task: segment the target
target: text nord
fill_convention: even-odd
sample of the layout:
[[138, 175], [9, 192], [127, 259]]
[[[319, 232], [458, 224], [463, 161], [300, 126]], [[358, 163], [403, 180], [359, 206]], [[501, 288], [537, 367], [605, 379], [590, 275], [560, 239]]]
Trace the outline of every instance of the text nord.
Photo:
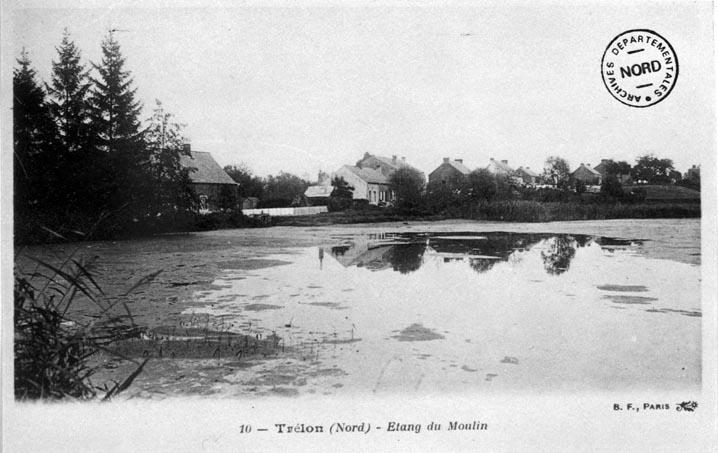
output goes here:
[[633, 65], [620, 68], [621, 76], [623, 78], [634, 76], [639, 76], [643, 74], [656, 72], [661, 69], [661, 65], [659, 61], [654, 60], [649, 62], [638, 63]]

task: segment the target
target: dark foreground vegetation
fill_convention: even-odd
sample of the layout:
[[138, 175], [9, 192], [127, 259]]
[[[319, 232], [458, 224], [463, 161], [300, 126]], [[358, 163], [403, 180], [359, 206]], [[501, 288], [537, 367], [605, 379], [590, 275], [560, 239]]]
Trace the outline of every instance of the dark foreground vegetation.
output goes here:
[[[91, 275], [91, 263], [83, 263], [70, 256], [60, 267], [36, 259], [33, 271], [21, 272], [16, 268], [14, 287], [14, 393], [16, 398], [22, 400], [45, 399], [92, 399], [100, 395], [105, 399], [109, 399], [126, 389], [141, 372], [148, 360], [132, 360], [136, 367], [121, 381], [93, 382], [93, 376], [98, 369], [90, 364], [92, 359], [103, 351], [110, 351], [116, 343], [138, 335], [140, 330], [135, 324], [126, 304], [126, 295], [139, 286], [150, 281], [156, 274], [141, 279], [121, 298], [107, 299]], [[73, 306], [81, 296], [90, 302], [90, 309], [80, 313]]]

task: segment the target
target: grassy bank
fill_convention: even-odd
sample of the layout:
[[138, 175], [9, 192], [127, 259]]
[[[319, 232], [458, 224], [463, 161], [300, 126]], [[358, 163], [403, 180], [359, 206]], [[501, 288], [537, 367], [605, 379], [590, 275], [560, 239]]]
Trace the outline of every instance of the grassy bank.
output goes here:
[[699, 203], [610, 203], [542, 202], [516, 200], [514, 201], [505, 201], [485, 202], [471, 205], [468, 213], [457, 212], [457, 217], [478, 220], [529, 222], [563, 221], [576, 220], [595, 220], [629, 218], [693, 218], [701, 216], [701, 208]]
[[424, 212], [400, 212], [394, 209], [352, 210], [320, 214], [311, 216], [279, 217], [272, 218], [272, 225], [291, 226], [313, 226], [337, 224], [387, 222], [391, 221], [462, 219], [493, 221], [530, 222], [618, 219], [623, 218], [699, 218], [701, 214], [700, 204], [691, 202], [675, 203], [592, 203], [566, 202], [544, 202], [520, 200], [481, 202], [474, 204], [448, 208], [436, 214]]

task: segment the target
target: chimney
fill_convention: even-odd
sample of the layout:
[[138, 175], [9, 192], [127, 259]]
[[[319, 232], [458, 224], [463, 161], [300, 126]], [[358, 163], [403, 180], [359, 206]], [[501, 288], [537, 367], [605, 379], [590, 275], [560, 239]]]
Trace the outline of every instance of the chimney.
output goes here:
[[609, 162], [609, 159], [601, 159], [601, 163], [606, 164]]
[[463, 164], [463, 159], [455, 159], [455, 161], [461, 164]]
[[364, 155], [364, 159], [371, 157], [369, 156], [371, 155], [367, 152], [365, 152]]
[[580, 163], [580, 167], [583, 167], [584, 165], [584, 163]]
[[492, 156], [490, 159], [490, 161], [494, 161], [495, 160]]
[[185, 154], [189, 154], [191, 151], [191, 144], [189, 143], [184, 143], [183, 146], [183, 151]]
[[501, 160], [502, 163], [506, 165], [508, 164], [508, 160]]
[[407, 157], [403, 156], [401, 158], [402, 163], [405, 163], [406, 162], [406, 158]]
[[393, 155], [392, 158], [392, 163], [395, 164], [396, 164], [397, 160], [397, 155]]
[[586, 167], [591, 167], [590, 163], [586, 163]]
[[443, 159], [443, 163], [449, 163], [450, 159], [451, 158], [446, 157], [444, 158]]

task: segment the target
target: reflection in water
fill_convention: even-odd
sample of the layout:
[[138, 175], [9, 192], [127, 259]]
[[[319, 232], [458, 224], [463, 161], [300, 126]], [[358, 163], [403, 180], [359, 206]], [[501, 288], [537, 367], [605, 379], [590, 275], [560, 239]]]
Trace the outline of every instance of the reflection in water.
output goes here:
[[491, 269], [499, 260], [479, 258], [469, 259], [469, 264], [473, 270], [480, 274], [485, 272]]
[[[428, 392], [459, 392], [564, 389], [616, 389], [659, 385], [700, 384], [701, 331], [700, 266], [646, 257], [639, 242], [583, 235], [489, 232], [475, 233], [437, 232], [420, 234], [350, 234], [333, 236], [334, 243], [323, 247], [326, 259], [320, 272], [317, 268], [318, 248], [297, 248], [265, 259], [290, 264], [243, 272], [239, 280], [235, 271], [216, 281], [211, 291], [197, 293], [197, 301], [184, 310], [184, 316], [208, 313], [226, 320], [231, 332], [281, 339], [283, 357], [256, 365], [273, 370], [274, 381], [251, 385], [251, 393], [283, 391], [305, 394]], [[258, 370], [254, 365], [233, 370], [230, 383], [252, 382]]]
[[574, 257], [576, 252], [576, 248], [574, 244], [578, 245], [577, 241], [570, 237], [561, 236], [557, 236], [546, 240], [547, 248], [541, 251], [541, 255], [546, 272], [552, 275], [558, 275], [568, 270], [571, 261]]
[[422, 266], [422, 259], [426, 248], [426, 244], [416, 243], [411, 244], [390, 246], [391, 253], [388, 254], [388, 258], [392, 266], [393, 270], [397, 271], [403, 274], [407, 274], [417, 270]]
[[465, 262], [475, 271], [480, 274], [490, 271], [497, 263], [510, 261], [515, 262], [522, 260], [523, 253], [538, 246], [545, 271], [550, 275], [560, 275], [568, 270], [578, 248], [586, 247], [594, 243], [609, 251], [619, 248], [629, 248], [641, 244], [641, 242], [622, 239], [576, 235], [491, 232], [480, 234], [455, 232], [450, 234], [384, 233], [355, 237], [349, 242], [342, 245], [331, 247], [331, 255], [345, 267], [355, 266], [375, 270], [391, 269], [406, 274], [416, 271], [430, 258], [436, 258], [443, 263]]

